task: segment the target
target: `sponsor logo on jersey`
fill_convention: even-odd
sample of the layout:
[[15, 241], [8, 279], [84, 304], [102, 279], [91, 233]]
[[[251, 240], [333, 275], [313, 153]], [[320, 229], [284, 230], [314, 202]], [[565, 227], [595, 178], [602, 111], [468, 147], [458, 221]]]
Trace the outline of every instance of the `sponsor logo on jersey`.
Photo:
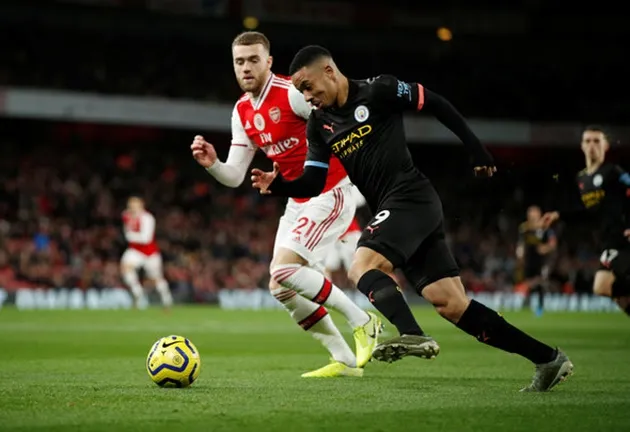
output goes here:
[[293, 137], [262, 147], [262, 149], [265, 153], [269, 157], [278, 155], [296, 147], [300, 144], [300, 139]]
[[342, 159], [354, 152], [363, 146], [363, 138], [372, 132], [372, 127], [369, 123], [354, 130], [341, 139], [331, 145], [334, 154], [338, 157]]

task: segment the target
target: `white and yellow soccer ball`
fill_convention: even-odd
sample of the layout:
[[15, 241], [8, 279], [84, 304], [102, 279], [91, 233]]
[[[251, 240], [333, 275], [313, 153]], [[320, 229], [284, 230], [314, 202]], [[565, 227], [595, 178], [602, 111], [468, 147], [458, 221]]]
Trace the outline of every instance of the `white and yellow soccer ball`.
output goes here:
[[180, 336], [172, 335], [161, 338], [152, 345], [147, 358], [147, 370], [150, 377], [159, 387], [188, 387], [196, 380], [199, 375], [201, 363], [199, 352], [195, 346], [187, 338]]

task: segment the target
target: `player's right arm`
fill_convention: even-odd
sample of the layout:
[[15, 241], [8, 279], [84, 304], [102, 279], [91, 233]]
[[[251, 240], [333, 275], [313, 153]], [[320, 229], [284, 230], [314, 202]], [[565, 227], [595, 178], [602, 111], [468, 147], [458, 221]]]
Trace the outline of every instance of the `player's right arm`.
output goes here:
[[258, 169], [252, 170], [252, 186], [260, 190], [260, 194], [268, 194], [278, 196], [283, 196], [297, 198], [308, 198], [317, 196], [323, 191], [326, 182], [331, 154], [331, 150], [321, 138], [315, 115], [311, 114], [308, 121], [307, 128], [307, 132], [308, 150], [303, 172], [301, 176], [293, 180], [288, 180], [284, 179], [277, 168], [277, 164], [274, 164], [274, 171], [271, 173], [265, 173]]
[[252, 161], [255, 154], [255, 146], [247, 135], [244, 129], [238, 113], [235, 106], [232, 116], [231, 124], [232, 134], [232, 143], [225, 164], [218, 159], [215, 148], [201, 136], [197, 134], [191, 146], [192, 153], [197, 162], [205, 168], [208, 173], [221, 183], [226, 186], [235, 188], [242, 184], [248, 168]]

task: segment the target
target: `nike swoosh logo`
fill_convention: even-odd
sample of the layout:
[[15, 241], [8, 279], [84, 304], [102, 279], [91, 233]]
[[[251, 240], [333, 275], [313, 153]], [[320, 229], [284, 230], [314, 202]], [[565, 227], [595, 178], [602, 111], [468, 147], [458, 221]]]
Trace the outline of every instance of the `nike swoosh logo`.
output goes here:
[[174, 341], [172, 342], [167, 343], [165, 341], [162, 345], [163, 348], [166, 348], [170, 346], [181, 342], [182, 341]]

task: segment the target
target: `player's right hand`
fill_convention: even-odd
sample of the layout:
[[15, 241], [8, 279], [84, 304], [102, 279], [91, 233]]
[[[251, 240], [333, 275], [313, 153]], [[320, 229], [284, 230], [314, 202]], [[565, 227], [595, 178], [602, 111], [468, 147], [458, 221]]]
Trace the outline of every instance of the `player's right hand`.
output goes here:
[[213, 146], [205, 140], [203, 136], [197, 135], [194, 139], [191, 145], [192, 154], [196, 161], [202, 166], [207, 169], [211, 167], [217, 160], [217, 156], [216, 151]]
[[277, 162], [273, 162], [273, 172], [265, 172], [261, 170], [256, 168], [252, 169], [251, 174], [251, 178], [253, 188], [259, 189], [260, 194], [271, 194], [272, 191], [268, 189], [274, 179], [278, 176], [279, 172], [279, 166]]
[[541, 219], [541, 223], [542, 225], [545, 229], [550, 227], [553, 223], [559, 219], [560, 217], [559, 213], [555, 211], [551, 212], [548, 212], [542, 215]]

